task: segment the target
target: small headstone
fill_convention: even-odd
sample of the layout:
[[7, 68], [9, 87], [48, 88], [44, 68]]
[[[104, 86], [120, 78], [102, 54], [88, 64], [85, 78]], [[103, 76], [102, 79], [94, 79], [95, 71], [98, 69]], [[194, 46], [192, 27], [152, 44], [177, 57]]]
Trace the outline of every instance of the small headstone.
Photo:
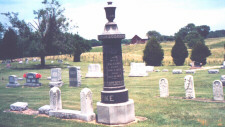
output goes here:
[[70, 86], [78, 87], [81, 86], [81, 74], [80, 67], [70, 67], [69, 70], [69, 78]]
[[159, 69], [157, 69], [153, 71], [157, 72], [161, 72], [160, 71]]
[[9, 78], [9, 83], [5, 86], [10, 87], [17, 87], [21, 85], [18, 83], [18, 79], [16, 75], [10, 75]]
[[54, 61], [51, 61], [51, 63], [54, 63]]
[[186, 74], [195, 74], [196, 70], [185, 70]]
[[28, 109], [28, 103], [26, 102], [17, 102], [10, 105], [10, 110], [15, 111], [23, 111], [27, 109]]
[[33, 62], [36, 62], [38, 60], [35, 58], [33, 58]]
[[26, 84], [25, 82], [24, 86], [34, 87], [38, 87], [42, 85], [39, 81], [40, 76], [38, 75], [41, 75], [35, 72], [29, 72], [31, 73], [27, 73], [25, 79], [26, 77]]
[[191, 99], [195, 98], [195, 92], [194, 83], [193, 76], [191, 75], [187, 75], [186, 77], [185, 75], [184, 82], [184, 86], [186, 95], [186, 99]]
[[221, 81], [217, 80], [216, 79], [213, 83], [213, 100], [218, 101], [223, 101], [224, 99], [223, 86]]
[[132, 62], [130, 67], [131, 67], [129, 75], [129, 77], [139, 77], [148, 76], [148, 72], [147, 74], [146, 69], [145, 63], [136, 63]]
[[207, 73], [212, 74], [218, 74], [219, 73], [219, 69], [211, 69], [207, 71], [209, 72]]
[[223, 67], [222, 65], [221, 69], [225, 69], [225, 61], [223, 61]]
[[162, 72], [168, 72], [170, 70], [166, 69], [163, 69]]
[[62, 108], [61, 96], [61, 92], [59, 88], [58, 87], [55, 87], [51, 88], [49, 92], [50, 96], [50, 109], [54, 111], [61, 110]]
[[25, 59], [25, 63], [28, 64], [29, 64], [29, 59]]
[[61, 77], [61, 68], [52, 68], [51, 71], [51, 81], [49, 82], [49, 86], [52, 87], [56, 86], [57, 87], [61, 87], [63, 84]]
[[20, 64], [21, 64], [24, 62], [22, 61], [17, 62]]
[[58, 63], [62, 64], [63, 62], [63, 60], [58, 60]]
[[169, 87], [168, 82], [169, 81], [165, 78], [161, 78], [159, 81], [159, 87], [160, 93], [160, 97], [168, 97], [169, 95], [169, 90], [168, 85]]
[[223, 84], [224, 87], [225, 85], [225, 75], [221, 75], [221, 79], [220, 80]]
[[63, 64], [65, 65], [69, 65], [69, 63], [67, 62], [65, 63]]
[[154, 70], [154, 66], [146, 66], [146, 72], [153, 72]]
[[182, 74], [182, 70], [180, 69], [175, 69], [171, 72], [174, 74]]
[[51, 77], [47, 77], [47, 80], [51, 80]]
[[88, 68], [88, 72], [85, 77], [88, 78], [98, 78], [103, 77], [103, 73], [101, 72], [101, 68], [100, 64], [89, 64]]

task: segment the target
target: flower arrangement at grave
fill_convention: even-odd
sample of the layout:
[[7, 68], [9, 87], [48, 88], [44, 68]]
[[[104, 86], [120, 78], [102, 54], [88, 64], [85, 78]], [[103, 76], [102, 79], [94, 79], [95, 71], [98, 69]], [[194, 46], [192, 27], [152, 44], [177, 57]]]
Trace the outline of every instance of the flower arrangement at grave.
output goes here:
[[27, 77], [27, 73], [24, 73], [23, 76], [25, 79]]
[[43, 76], [41, 74], [37, 73], [36, 76], [36, 78], [41, 78]]
[[[42, 75], [38, 73], [35, 75], [35, 79], [36, 78], [38, 79], [42, 77]], [[25, 78], [27, 78], [27, 73], [24, 73], [23, 76]]]

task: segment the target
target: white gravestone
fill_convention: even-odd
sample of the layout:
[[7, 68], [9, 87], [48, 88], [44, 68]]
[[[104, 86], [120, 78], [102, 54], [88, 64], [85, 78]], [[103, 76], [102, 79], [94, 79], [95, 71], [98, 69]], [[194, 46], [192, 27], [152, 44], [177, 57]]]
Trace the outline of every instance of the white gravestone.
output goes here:
[[161, 78], [159, 81], [159, 87], [160, 93], [160, 97], [168, 97], [169, 95], [169, 90], [168, 85], [169, 87], [168, 80], [165, 78]]
[[69, 78], [70, 86], [78, 87], [81, 86], [81, 72], [80, 67], [69, 67]]
[[182, 74], [182, 70], [180, 69], [175, 69], [171, 72], [174, 74]]
[[5, 86], [8, 87], [17, 87], [21, 85], [18, 83], [18, 79], [16, 75], [10, 75], [9, 78], [9, 83]]
[[224, 100], [223, 87], [222, 82], [218, 80], [215, 80], [213, 83], [213, 100], [218, 101], [223, 101]]
[[[53, 116], [59, 118], [73, 119], [77, 119], [85, 121], [91, 121], [95, 120], [95, 116], [96, 118], [94, 111], [93, 113], [92, 98], [92, 93], [89, 88], [84, 88], [80, 93], [81, 111], [76, 110], [72, 110], [59, 108], [56, 110], [52, 110], [53, 109], [55, 108], [51, 108], [51, 101], [50, 103], [50, 107], [51, 109], [49, 112], [49, 116]], [[58, 89], [57, 91], [60, 89], [56, 87], [53, 87]], [[46, 108], [48, 108], [47, 105]], [[56, 91], [55, 89], [54, 91]], [[50, 97], [51, 99], [51, 96]]]
[[100, 64], [89, 64], [88, 68], [88, 72], [85, 77], [88, 78], [99, 78], [103, 77], [103, 73], [101, 72], [101, 68]]
[[146, 72], [153, 72], [154, 70], [154, 66], [146, 66]]
[[223, 84], [224, 87], [225, 85], [225, 75], [221, 75], [221, 79], [220, 80]]
[[139, 77], [148, 76], [148, 72], [147, 74], [146, 69], [145, 63], [136, 63], [132, 62], [130, 67], [131, 67], [129, 75], [129, 77]]
[[225, 61], [223, 61], [223, 67], [221, 67], [221, 69], [225, 69]]
[[186, 77], [185, 75], [184, 82], [184, 86], [187, 100], [188, 99], [196, 98], [195, 97], [195, 92], [194, 83], [193, 76], [191, 75], [187, 75]]
[[51, 88], [49, 92], [50, 96], [50, 109], [54, 111], [61, 110], [62, 108], [61, 96], [61, 92], [59, 88], [58, 87], [55, 87]]
[[92, 97], [92, 93], [90, 89], [86, 88], [85, 88], [80, 92], [80, 96], [81, 110], [81, 114], [86, 117], [86, 121], [91, 121], [95, 119], [95, 113], [93, 111], [93, 106]]
[[212, 74], [218, 74], [219, 73], [219, 69], [211, 69], [207, 71], [209, 72], [207, 73]]
[[160, 71], [159, 69], [157, 69], [153, 71], [157, 72], [161, 72]]
[[49, 86], [52, 87], [56, 86], [57, 87], [61, 87], [63, 84], [61, 77], [61, 68], [52, 68], [51, 71], [51, 81], [49, 82]]

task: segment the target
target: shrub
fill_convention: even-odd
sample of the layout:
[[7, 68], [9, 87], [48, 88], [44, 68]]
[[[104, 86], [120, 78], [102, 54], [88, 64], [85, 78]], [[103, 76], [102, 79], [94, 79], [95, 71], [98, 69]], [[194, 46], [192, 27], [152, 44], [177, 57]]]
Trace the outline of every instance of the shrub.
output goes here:
[[173, 62], [174, 62], [176, 66], [182, 66], [184, 63], [186, 58], [188, 57], [188, 53], [187, 48], [181, 38], [182, 37], [177, 36], [179, 37], [176, 37], [175, 44], [173, 47], [171, 51], [171, 54], [173, 58]]
[[191, 56], [191, 60], [194, 61], [202, 63], [202, 65], [205, 65], [206, 63], [206, 58], [211, 55], [211, 51], [209, 49], [205, 44], [201, 43], [196, 43], [198, 44], [195, 44], [192, 50]]
[[156, 66], [160, 66], [162, 63], [162, 61], [164, 57], [164, 52], [162, 48], [155, 37], [152, 37], [147, 43], [143, 52], [144, 53], [143, 60], [144, 61], [145, 61], [147, 65]]

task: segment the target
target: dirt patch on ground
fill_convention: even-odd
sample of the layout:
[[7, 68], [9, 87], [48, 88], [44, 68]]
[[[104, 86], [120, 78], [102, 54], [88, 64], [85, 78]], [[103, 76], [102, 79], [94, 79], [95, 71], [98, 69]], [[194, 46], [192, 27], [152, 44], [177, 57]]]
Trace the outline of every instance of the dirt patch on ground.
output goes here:
[[[108, 125], [99, 123], [98, 124], [96, 120], [88, 122], [80, 120], [74, 119], [61, 119], [63, 120], [70, 121], [74, 121], [82, 123], [89, 123], [97, 125], [103, 125], [117, 127], [130, 125], [135, 123], [140, 122], [147, 120], [147, 119], [146, 117], [136, 116], [136, 117], [135, 121], [131, 122], [127, 124], [112, 125]], [[50, 117], [47, 115], [43, 114], [39, 114], [38, 111], [32, 110], [33, 109], [29, 109], [22, 111], [12, 111], [9, 109], [6, 110], [2, 112], [10, 112], [18, 114], [33, 115], [35, 115], [34, 118], [41, 117]], [[56, 118], [59, 119], [61, 118]]]

